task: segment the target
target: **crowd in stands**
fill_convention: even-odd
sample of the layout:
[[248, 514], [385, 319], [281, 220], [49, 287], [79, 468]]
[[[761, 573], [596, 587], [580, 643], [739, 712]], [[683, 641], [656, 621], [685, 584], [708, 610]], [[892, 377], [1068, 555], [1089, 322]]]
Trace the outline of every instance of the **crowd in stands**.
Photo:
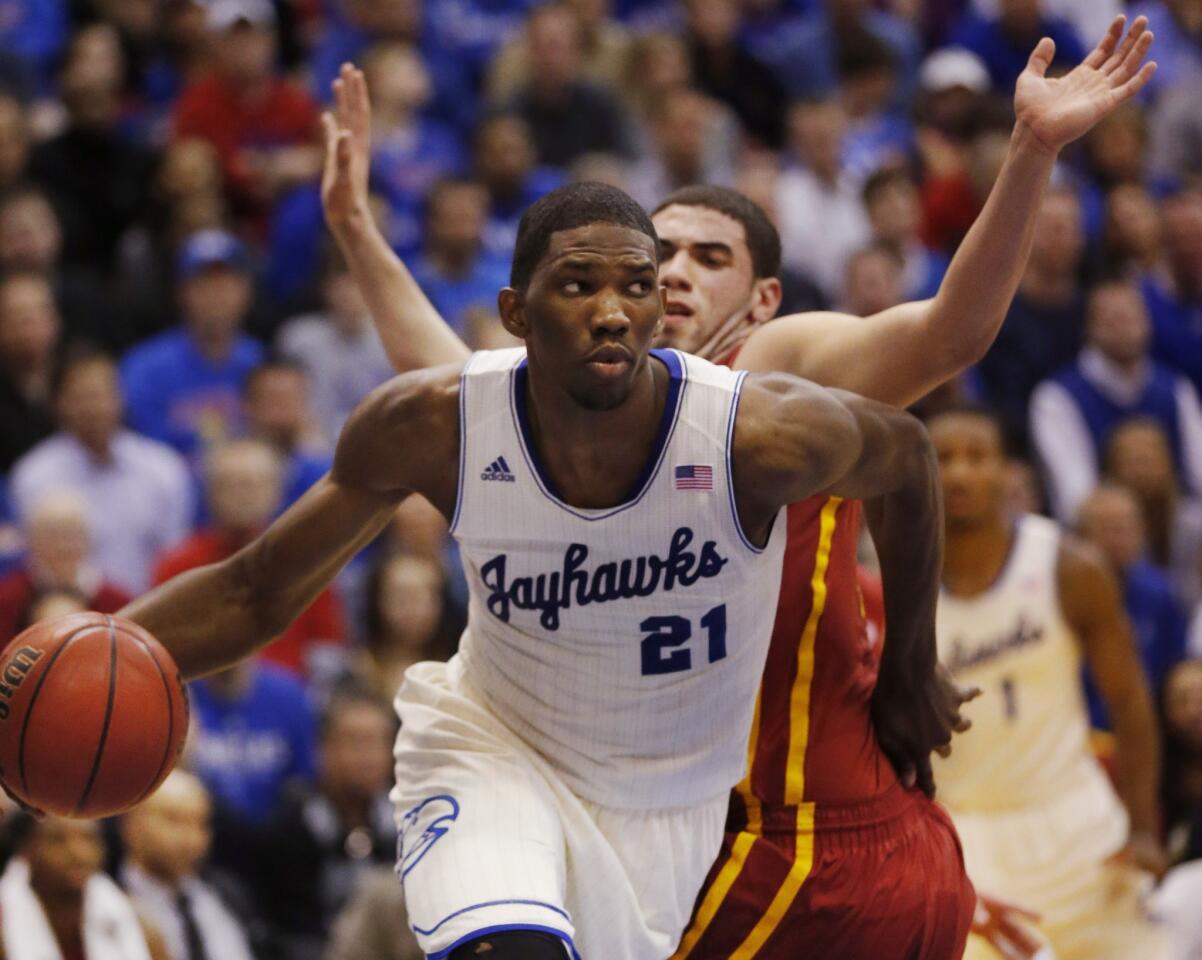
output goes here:
[[[768, 210], [783, 236], [784, 313], [832, 307], [863, 315], [931, 295], [993, 183], [1008, 143], [1014, 82], [1040, 35], [1056, 39], [1056, 69], [1077, 64], [1120, 10], [1150, 17], [1160, 70], [1139, 101], [1117, 111], [1066, 154], [1041, 204], [1030, 263], [996, 343], [979, 365], [925, 403], [977, 400], [1002, 415], [1012, 452], [1008, 496], [1017, 509], [1043, 510], [1097, 545], [1120, 574], [1150, 683], [1160, 702], [1165, 745], [1164, 828], [1175, 858], [1202, 858], [1202, 109], [1202, 0], [362, 0], [0, 0], [0, 638], [68, 610], [113, 611], [157, 582], [237, 551], [327, 471], [340, 427], [363, 396], [392, 373], [356, 285], [322, 225], [320, 113], [343, 61], [365, 68], [373, 101], [372, 185], [378, 222], [439, 312], [473, 347], [509, 345], [495, 312], [522, 210], [554, 187], [577, 178], [610, 181], [650, 207], [674, 188], [701, 181], [737, 187]], [[175, 959], [414, 958], [394, 878], [389, 700], [408, 664], [455, 651], [467, 594], [444, 520], [426, 503], [407, 502], [388, 531], [262, 657], [192, 684], [194, 727], [184, 766], [153, 801], [118, 824], [10, 821], [8, 843], [29, 873], [0, 880], [0, 913], [21, 902], [30, 882], [70, 883], [56, 850], [71, 848], [123, 937], [145, 928], [151, 956]], [[120, 890], [99, 873], [105, 867], [139, 909], [127, 918]], [[46, 931], [31, 931], [20, 949], [36, 949]]]

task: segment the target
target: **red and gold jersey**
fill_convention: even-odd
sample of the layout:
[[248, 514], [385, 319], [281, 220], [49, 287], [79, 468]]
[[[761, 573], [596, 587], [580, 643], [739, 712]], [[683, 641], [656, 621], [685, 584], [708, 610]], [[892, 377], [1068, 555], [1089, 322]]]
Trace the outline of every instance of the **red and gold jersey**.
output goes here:
[[859, 502], [819, 496], [791, 506], [787, 511], [788, 531], [780, 597], [771, 645], [758, 698], [749, 749], [749, 774], [736, 790], [731, 827], [759, 833], [763, 807], [795, 809], [802, 804], [838, 804], [863, 801], [886, 790], [897, 781], [893, 769], [877, 744], [869, 709], [876, 678], [877, 655], [869, 639], [855, 560], [862, 513]]

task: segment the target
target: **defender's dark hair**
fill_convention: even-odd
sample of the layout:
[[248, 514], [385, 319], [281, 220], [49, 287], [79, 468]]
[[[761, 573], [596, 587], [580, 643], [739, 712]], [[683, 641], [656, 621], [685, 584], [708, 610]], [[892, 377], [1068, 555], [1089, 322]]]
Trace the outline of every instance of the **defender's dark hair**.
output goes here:
[[659, 240], [649, 216], [638, 203], [622, 191], [609, 185], [596, 182], [582, 182], [563, 186], [545, 195], [526, 210], [520, 221], [512, 263], [510, 285], [517, 290], [525, 290], [536, 268], [546, 254], [552, 233], [598, 223], [614, 224], [644, 233], [654, 241], [658, 257]]
[[715, 185], [692, 185], [673, 191], [653, 210], [653, 215], [671, 206], [695, 206], [714, 210], [740, 223], [744, 229], [756, 279], [778, 277], [781, 267], [781, 244], [778, 231], [762, 208], [744, 195], [732, 189]]

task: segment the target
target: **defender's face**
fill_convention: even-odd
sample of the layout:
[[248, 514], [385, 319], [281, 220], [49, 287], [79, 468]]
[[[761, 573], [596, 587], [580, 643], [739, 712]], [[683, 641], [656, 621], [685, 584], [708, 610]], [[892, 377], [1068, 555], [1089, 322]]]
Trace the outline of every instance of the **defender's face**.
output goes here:
[[672, 205], [654, 214], [653, 222], [660, 239], [661, 260], [658, 279], [664, 289], [665, 311], [663, 330], [657, 345], [705, 355], [701, 349], [730, 318], [751, 308], [755, 282], [754, 272], [744, 228], [739, 222], [717, 211], [697, 206]]
[[976, 526], [995, 517], [1001, 510], [1005, 462], [1001, 438], [995, 424], [987, 418], [970, 414], [948, 414], [936, 418], [929, 426], [929, 432], [938, 457], [943, 494], [945, 519], [949, 530]]
[[663, 305], [657, 281], [657, 254], [652, 237], [631, 228], [601, 223], [553, 233], [547, 252], [533, 274], [524, 298], [509, 290], [502, 293], [502, 314], [507, 330], [526, 341], [531, 367], [539, 370], [539, 376], [557, 381], [574, 400], [586, 409], [603, 410], [620, 405], [630, 392], [662, 321]]

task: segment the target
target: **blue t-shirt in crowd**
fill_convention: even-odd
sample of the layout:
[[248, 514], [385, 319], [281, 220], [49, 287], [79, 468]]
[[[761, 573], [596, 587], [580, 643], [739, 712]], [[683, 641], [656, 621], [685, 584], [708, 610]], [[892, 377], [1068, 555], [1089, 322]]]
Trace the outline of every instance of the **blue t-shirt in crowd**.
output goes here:
[[[1128, 569], [1124, 578], [1124, 606], [1134, 628], [1136, 643], [1152, 696], [1155, 697], [1170, 669], [1185, 658], [1186, 638], [1186, 623], [1184, 615], [1177, 603], [1170, 578], [1163, 570], [1146, 561], [1139, 561]], [[1092, 725], [1097, 729], [1107, 730], [1111, 727], [1104, 703], [1091, 677], [1086, 675], [1086, 687]]]
[[312, 780], [315, 775], [316, 715], [303, 684], [282, 668], [257, 662], [248, 692], [236, 700], [219, 699], [205, 680], [194, 681], [189, 687], [196, 728], [193, 758], [195, 771], [219, 801], [250, 822], [262, 822], [274, 811], [284, 785], [292, 779]]
[[121, 362], [121, 380], [125, 396], [128, 422], [133, 429], [171, 445], [185, 455], [197, 454], [206, 442], [219, 441], [237, 434], [241, 425], [241, 392], [246, 376], [263, 361], [264, 350], [260, 343], [246, 336], [237, 337], [228, 359], [215, 363], [204, 357], [187, 331], [180, 329], [162, 334], [131, 350]]
[[31, 72], [37, 92], [43, 95], [51, 92], [54, 72], [58, 56], [67, 39], [69, 27], [67, 3], [63, 0], [0, 0], [0, 52], [21, 59]]
[[424, 256], [416, 262], [412, 271], [415, 279], [440, 314], [460, 336], [464, 336], [468, 328], [468, 314], [475, 309], [496, 315], [497, 309], [497, 293], [509, 284], [509, 261], [483, 252], [466, 276], [458, 278], [448, 278], [436, 270], [432, 263]]
[[1018, 77], [1025, 68], [1035, 45], [1042, 36], [1051, 37], [1056, 46], [1052, 69], [1072, 69], [1084, 59], [1087, 53], [1070, 22], [1054, 18], [1044, 18], [1030, 38], [1015, 38], [1004, 32], [998, 21], [985, 18], [970, 11], [951, 31], [949, 44], [966, 48], [979, 56], [987, 67], [993, 87], [998, 92], [1008, 96], [1013, 92]]
[[420, 118], [408, 136], [388, 135], [376, 138], [372, 152], [372, 188], [388, 201], [393, 216], [389, 240], [403, 257], [419, 250], [421, 244], [424, 200], [439, 178], [462, 172], [465, 162], [465, 154], [459, 138], [451, 127], [433, 120]]
[[1153, 336], [1153, 356], [1167, 366], [1180, 372], [1191, 380], [1200, 393], [1202, 393], [1202, 300], [1191, 303], [1176, 297], [1156, 280], [1148, 278], [1141, 284], [1151, 320]]
[[517, 195], [504, 201], [493, 196], [488, 220], [485, 227], [484, 244], [486, 249], [496, 256], [507, 260], [512, 258], [521, 217], [528, 207], [542, 197], [567, 182], [567, 172], [551, 167], [537, 167], [529, 174]]
[[322, 454], [306, 452], [298, 452], [291, 457], [285, 467], [283, 499], [279, 509], [280, 514], [288, 509], [311, 487], [327, 473], [332, 465], [332, 458]]

